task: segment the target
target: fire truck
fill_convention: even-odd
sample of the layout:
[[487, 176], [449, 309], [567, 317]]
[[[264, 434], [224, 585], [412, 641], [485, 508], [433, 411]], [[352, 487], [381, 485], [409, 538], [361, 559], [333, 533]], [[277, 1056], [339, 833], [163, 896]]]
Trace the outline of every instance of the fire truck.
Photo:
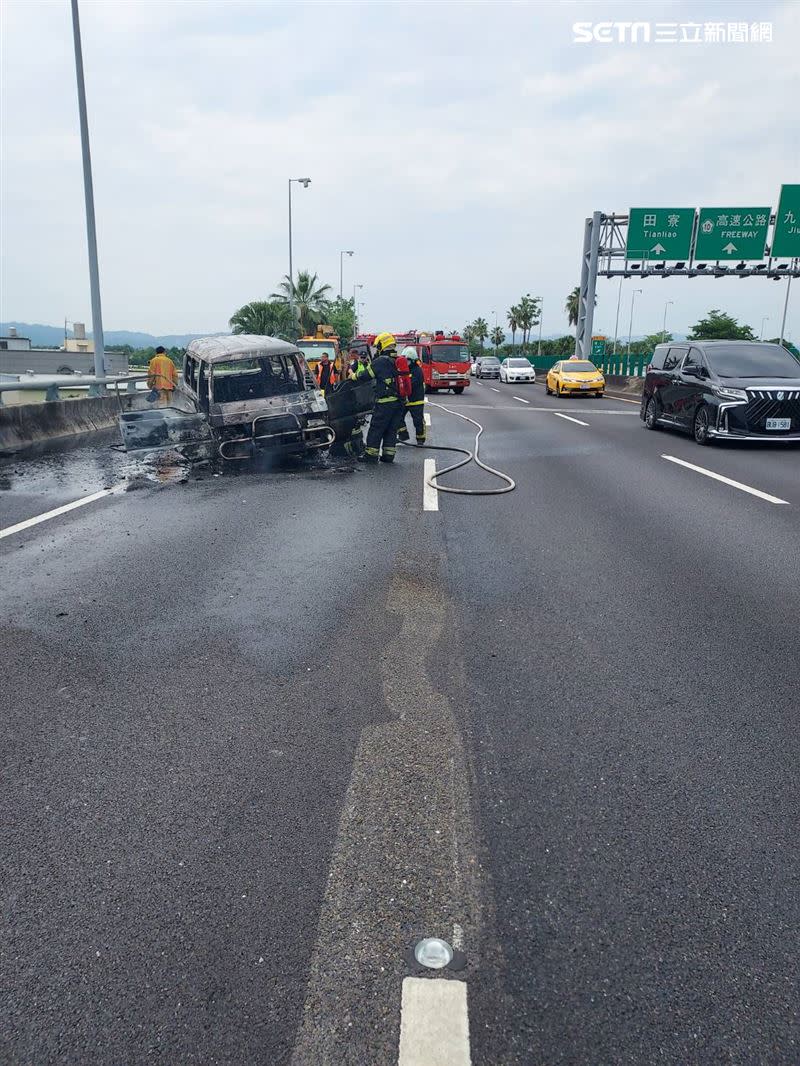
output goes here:
[[[415, 347], [419, 355], [427, 392], [450, 389], [456, 394], [461, 394], [470, 384], [470, 359], [467, 345], [464, 339], [455, 333], [447, 335], [441, 329], [432, 333], [414, 331], [398, 332], [393, 334], [397, 342], [398, 351], [409, 345]], [[374, 344], [375, 335], [363, 335], [357, 339], [367, 341], [370, 345]]]

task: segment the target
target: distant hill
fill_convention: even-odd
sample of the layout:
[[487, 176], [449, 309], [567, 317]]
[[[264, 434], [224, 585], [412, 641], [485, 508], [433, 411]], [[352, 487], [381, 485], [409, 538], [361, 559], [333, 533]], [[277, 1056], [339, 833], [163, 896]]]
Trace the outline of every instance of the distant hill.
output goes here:
[[[209, 334], [154, 335], [142, 332], [119, 330], [110, 330], [105, 332], [105, 345], [117, 345], [128, 344], [135, 348], [145, 348], [160, 345], [167, 347], [176, 346], [181, 347], [186, 345], [192, 340]], [[19, 336], [30, 338], [33, 347], [43, 346], [48, 347], [64, 346], [64, 326], [52, 326], [40, 324], [10, 321], [11, 322], [0, 322], [0, 334], [7, 336], [9, 327], [15, 327]], [[70, 338], [74, 337], [73, 331], [68, 330], [66, 335]]]

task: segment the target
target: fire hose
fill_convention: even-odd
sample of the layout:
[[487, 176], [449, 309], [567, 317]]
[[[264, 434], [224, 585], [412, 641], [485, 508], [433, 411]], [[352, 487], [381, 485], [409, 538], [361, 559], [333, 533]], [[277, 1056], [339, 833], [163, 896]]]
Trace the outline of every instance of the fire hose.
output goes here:
[[[454, 446], [435, 445], [425, 443], [415, 447], [460, 453], [467, 457], [434, 472], [426, 480], [426, 484], [437, 491], [465, 495], [496, 495], [511, 492], [516, 488], [516, 483], [510, 476], [489, 466], [479, 458], [479, 441], [484, 429], [481, 424], [466, 415], [437, 403], [428, 401], [428, 406], [435, 407], [449, 414], [454, 415], [470, 423], [477, 428], [474, 445], [474, 451]], [[453, 487], [438, 484], [436, 479], [467, 465], [473, 461], [482, 469], [507, 483], [502, 487], [481, 489]], [[411, 447], [416, 445], [406, 445]]]

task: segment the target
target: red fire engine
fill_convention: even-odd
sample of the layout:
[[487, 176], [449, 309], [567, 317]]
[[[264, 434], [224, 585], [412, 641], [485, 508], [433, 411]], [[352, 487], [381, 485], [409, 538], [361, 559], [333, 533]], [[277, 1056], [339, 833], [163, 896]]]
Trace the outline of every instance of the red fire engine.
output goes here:
[[[457, 394], [461, 394], [470, 384], [470, 359], [467, 345], [463, 338], [454, 333], [447, 335], [440, 329], [431, 334], [423, 332], [411, 331], [392, 333], [397, 342], [398, 352], [408, 345], [415, 347], [420, 357], [421, 366], [427, 391], [450, 389]], [[375, 334], [366, 334], [356, 338], [373, 345]]]

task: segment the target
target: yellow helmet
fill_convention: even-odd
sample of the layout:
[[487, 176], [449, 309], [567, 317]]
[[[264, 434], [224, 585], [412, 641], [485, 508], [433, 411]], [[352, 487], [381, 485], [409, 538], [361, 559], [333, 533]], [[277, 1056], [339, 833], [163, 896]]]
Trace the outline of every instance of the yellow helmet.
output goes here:
[[387, 332], [382, 332], [375, 337], [374, 345], [382, 355], [392, 349], [396, 351], [397, 343], [394, 336]]

